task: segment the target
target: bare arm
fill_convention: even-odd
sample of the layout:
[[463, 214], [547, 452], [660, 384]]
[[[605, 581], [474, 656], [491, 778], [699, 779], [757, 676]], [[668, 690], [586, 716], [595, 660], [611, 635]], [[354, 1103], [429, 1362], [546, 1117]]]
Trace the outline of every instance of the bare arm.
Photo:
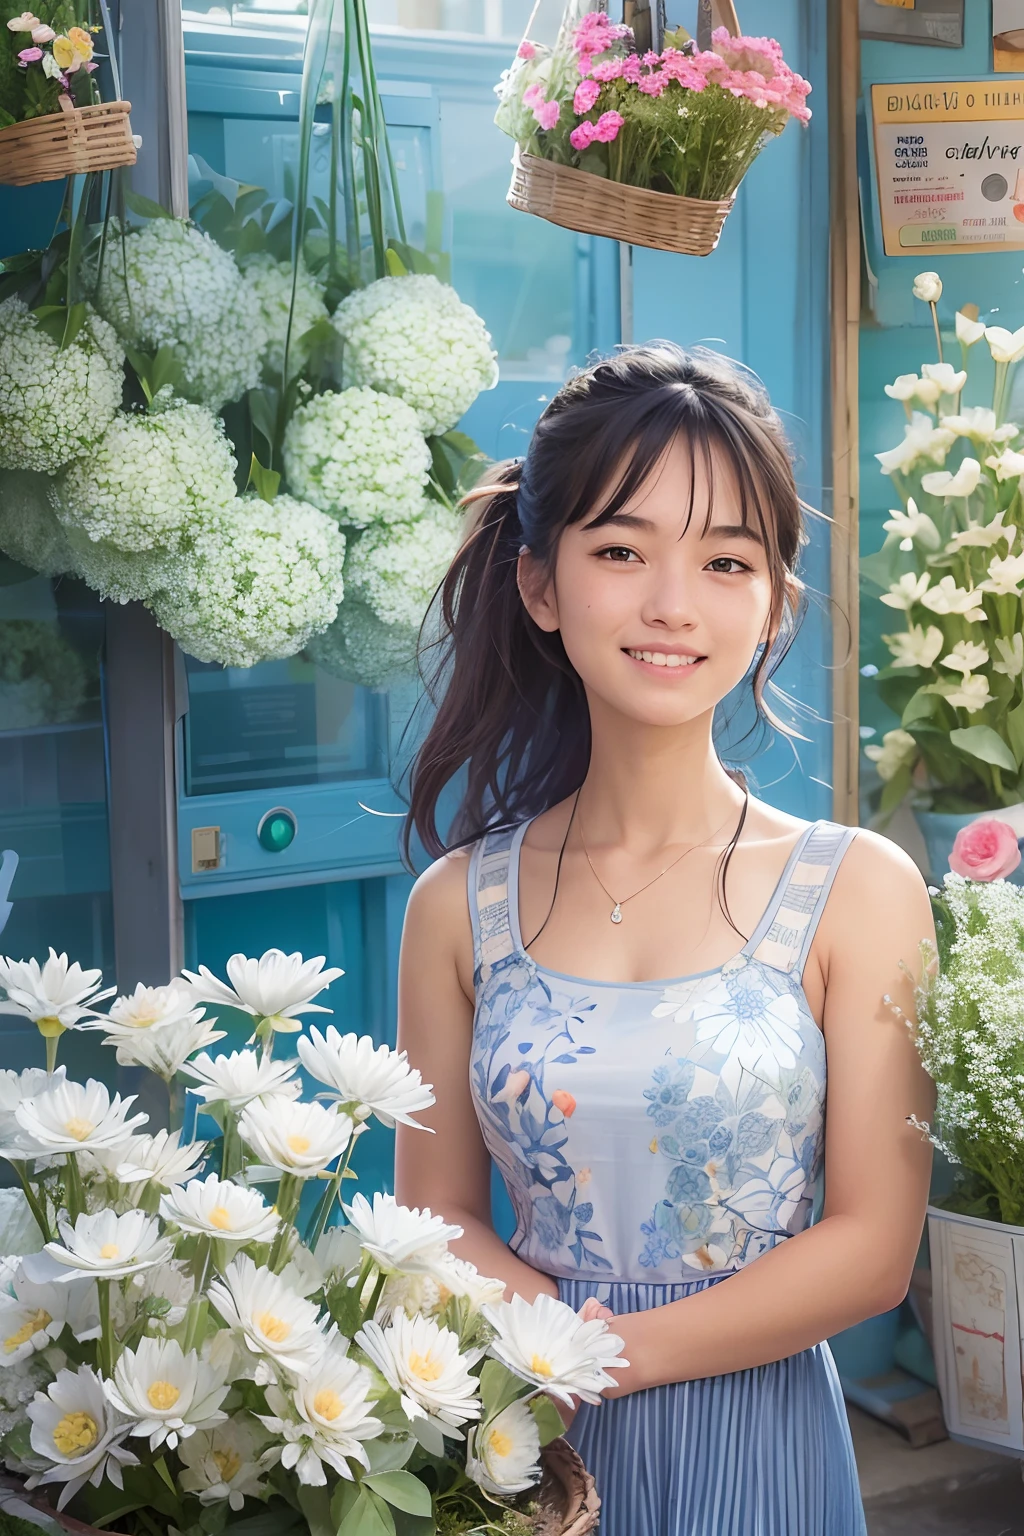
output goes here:
[[934, 932], [927, 895], [919, 874], [898, 848], [882, 839], [862, 832], [844, 859], [813, 948], [806, 984], [811, 1003], [822, 999], [828, 1066], [825, 1155], [826, 1195], [822, 1220], [708, 1290], [646, 1312], [615, 1318], [631, 1365], [603, 1395], [614, 1397], [658, 1384], [734, 1372], [790, 1356], [863, 1319], [898, 1305], [906, 1294], [922, 1231], [932, 1160], [931, 1145], [904, 1120], [909, 1113], [930, 1120], [935, 1094], [906, 1028], [881, 1001], [886, 993], [913, 1017], [912, 983], [900, 968], [901, 960], [918, 974], [918, 944]]
[[453, 1252], [472, 1262], [481, 1273], [506, 1282], [506, 1297], [518, 1292], [531, 1302], [541, 1291], [557, 1296], [557, 1282], [516, 1257], [494, 1232], [491, 1221], [490, 1159], [481, 1134], [470, 1091], [469, 1064], [474, 1009], [472, 936], [466, 887], [468, 855], [456, 853], [438, 861], [421, 876], [413, 890], [406, 913], [399, 968], [398, 1045], [434, 1090], [436, 1104], [416, 1117], [430, 1132], [398, 1125], [396, 1137], [396, 1197], [402, 1205], [429, 1209], [464, 1228], [464, 1236], [450, 1245]]

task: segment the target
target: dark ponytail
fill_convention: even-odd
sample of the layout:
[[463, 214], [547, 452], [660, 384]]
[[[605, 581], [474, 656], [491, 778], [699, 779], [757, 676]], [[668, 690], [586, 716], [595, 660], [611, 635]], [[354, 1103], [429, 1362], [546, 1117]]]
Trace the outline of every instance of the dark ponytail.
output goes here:
[[[550, 568], [562, 529], [589, 516], [598, 525], [623, 507], [642, 487], [674, 440], [683, 435], [713, 486], [713, 451], [730, 463], [739, 488], [741, 516], [756, 525], [767, 554], [773, 589], [772, 640], [756, 663], [751, 683], [759, 712], [784, 730], [764, 704], [764, 686], [793, 638], [800, 588], [793, 571], [802, 535], [800, 505], [783, 430], [758, 380], [718, 355], [661, 342], [626, 348], [574, 375], [554, 396], [536, 425], [527, 458], [499, 467], [464, 499], [470, 513], [465, 538], [439, 592], [440, 639], [421, 653], [421, 669], [436, 714], [413, 764], [403, 847], [408, 860], [414, 830], [432, 857], [475, 840], [490, 827], [511, 825], [537, 814], [577, 791], [587, 773], [592, 734], [585, 691], [557, 633], [543, 632], [530, 617], [518, 591], [517, 565], [523, 546]], [[462, 769], [466, 782], [447, 840], [437, 828], [437, 807], [442, 792]]]

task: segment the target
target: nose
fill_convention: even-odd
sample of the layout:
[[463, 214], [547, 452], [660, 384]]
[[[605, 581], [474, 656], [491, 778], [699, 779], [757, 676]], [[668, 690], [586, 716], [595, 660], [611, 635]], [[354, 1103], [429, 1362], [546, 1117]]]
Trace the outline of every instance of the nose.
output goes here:
[[677, 547], [672, 558], [651, 566], [651, 576], [644, 598], [642, 617], [646, 624], [669, 631], [687, 631], [693, 629], [697, 622], [695, 585], [693, 575], [687, 568], [687, 563], [682, 557], [682, 551]]

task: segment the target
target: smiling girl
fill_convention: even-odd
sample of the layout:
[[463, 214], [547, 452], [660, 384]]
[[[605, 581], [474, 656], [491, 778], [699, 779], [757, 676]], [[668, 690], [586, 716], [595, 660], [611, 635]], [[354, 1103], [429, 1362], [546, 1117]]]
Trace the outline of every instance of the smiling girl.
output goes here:
[[[910, 861], [888, 840], [821, 821], [809, 825], [754, 798], [715, 753], [715, 710], [744, 679], [765, 716], [764, 689], [793, 635], [800, 600], [801, 509], [781, 425], [756, 381], [720, 358], [661, 344], [628, 348], [572, 377], [543, 412], [525, 460], [505, 467], [472, 496], [473, 525], [444, 585], [443, 698], [415, 765], [409, 823], [437, 860], [418, 880], [408, 907], [400, 967], [399, 1040], [437, 1093], [428, 1144], [397, 1128], [396, 1196], [465, 1228], [453, 1249], [530, 1300], [544, 1291], [591, 1315], [613, 1313], [628, 1362], [600, 1404], [579, 1406], [567, 1434], [597, 1479], [603, 1536], [861, 1536], [865, 1528], [847, 1419], [827, 1336], [899, 1304], [907, 1290], [924, 1220], [932, 1152], [906, 1116], [929, 1120], [934, 1098], [907, 1031], [883, 1002], [886, 993], [910, 1015], [918, 943], [933, 932], [925, 886]], [[491, 1228], [490, 1158], [500, 1167], [517, 1219], [507, 1246]], [[438, 830], [438, 798], [454, 778], [462, 795], [448, 836]]]

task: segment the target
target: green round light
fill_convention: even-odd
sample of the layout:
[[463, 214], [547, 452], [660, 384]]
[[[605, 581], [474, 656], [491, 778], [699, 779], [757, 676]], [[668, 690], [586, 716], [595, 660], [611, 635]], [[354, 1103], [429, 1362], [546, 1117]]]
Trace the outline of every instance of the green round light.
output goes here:
[[290, 811], [282, 808], [270, 811], [261, 819], [257, 831], [258, 841], [265, 851], [275, 853], [283, 851], [293, 842], [297, 828], [296, 819]]

